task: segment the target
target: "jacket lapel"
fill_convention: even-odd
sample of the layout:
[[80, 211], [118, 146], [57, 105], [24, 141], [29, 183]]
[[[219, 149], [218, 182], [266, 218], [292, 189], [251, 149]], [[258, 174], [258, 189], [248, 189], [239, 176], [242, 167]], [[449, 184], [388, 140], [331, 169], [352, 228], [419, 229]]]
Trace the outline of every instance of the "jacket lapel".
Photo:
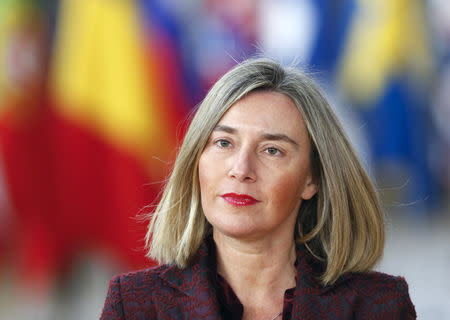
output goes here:
[[214, 276], [214, 270], [211, 270], [210, 255], [210, 251], [205, 240], [200, 247], [192, 264], [185, 268], [181, 269], [175, 266], [170, 267], [160, 274], [160, 277], [170, 286], [184, 295], [182, 313], [185, 313], [187, 319], [220, 319], [219, 303], [217, 299], [216, 290], [212, 280]]

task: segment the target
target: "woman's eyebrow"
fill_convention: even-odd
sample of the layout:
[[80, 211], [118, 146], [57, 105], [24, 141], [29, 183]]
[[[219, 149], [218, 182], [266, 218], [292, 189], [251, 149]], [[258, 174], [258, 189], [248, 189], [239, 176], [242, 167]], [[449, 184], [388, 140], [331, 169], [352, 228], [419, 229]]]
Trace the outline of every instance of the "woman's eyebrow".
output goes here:
[[294, 140], [288, 136], [284, 134], [272, 133], [266, 133], [261, 136], [265, 139], [263, 140], [278, 141], [284, 141], [289, 143], [297, 147], [300, 145]]
[[212, 130], [215, 131], [222, 131], [228, 133], [235, 133], [236, 131], [236, 129], [225, 125], [216, 125], [216, 127]]

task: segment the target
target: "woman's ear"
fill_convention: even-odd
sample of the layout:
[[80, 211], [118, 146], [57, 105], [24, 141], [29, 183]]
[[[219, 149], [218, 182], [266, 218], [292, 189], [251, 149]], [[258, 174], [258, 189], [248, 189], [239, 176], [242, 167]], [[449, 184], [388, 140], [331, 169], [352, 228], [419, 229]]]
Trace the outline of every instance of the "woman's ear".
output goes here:
[[305, 185], [301, 194], [301, 199], [304, 200], [308, 200], [312, 198], [317, 192], [318, 190], [318, 186], [316, 182], [314, 180], [311, 175], [308, 175]]

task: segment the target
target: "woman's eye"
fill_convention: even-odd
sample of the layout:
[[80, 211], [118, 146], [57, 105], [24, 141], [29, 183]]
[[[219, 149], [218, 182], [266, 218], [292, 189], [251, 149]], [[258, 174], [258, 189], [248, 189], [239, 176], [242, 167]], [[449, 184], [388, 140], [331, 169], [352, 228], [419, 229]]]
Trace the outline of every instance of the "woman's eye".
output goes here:
[[272, 147], [270, 147], [268, 148], [264, 151], [270, 155], [278, 155], [280, 154], [280, 150], [277, 150], [279, 149]]
[[215, 143], [218, 147], [223, 148], [227, 148], [232, 144], [228, 141], [223, 139], [220, 139], [215, 142]]

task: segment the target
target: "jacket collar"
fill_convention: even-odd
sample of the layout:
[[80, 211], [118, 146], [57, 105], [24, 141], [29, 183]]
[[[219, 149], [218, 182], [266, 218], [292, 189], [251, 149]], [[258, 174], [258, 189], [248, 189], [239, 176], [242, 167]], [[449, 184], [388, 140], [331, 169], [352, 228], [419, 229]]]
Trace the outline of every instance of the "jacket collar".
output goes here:
[[212, 290], [213, 286], [212, 280], [216, 270], [211, 270], [210, 265], [211, 265], [210, 258], [211, 249], [209, 247], [208, 240], [203, 241], [196, 254], [191, 264], [189, 264], [186, 268], [182, 269], [173, 264], [160, 273], [161, 278], [173, 287], [179, 290], [189, 296], [197, 296], [202, 289]]
[[214, 319], [220, 319], [220, 306], [218, 301], [215, 287], [213, 281], [215, 274], [215, 268], [212, 270], [210, 261], [211, 257], [211, 249], [205, 240], [201, 245], [196, 254], [191, 264], [183, 269], [173, 265], [161, 269], [160, 278], [170, 286], [188, 296], [186, 303], [190, 305], [189, 310], [195, 310], [195, 314], [190, 315], [189, 318]]

